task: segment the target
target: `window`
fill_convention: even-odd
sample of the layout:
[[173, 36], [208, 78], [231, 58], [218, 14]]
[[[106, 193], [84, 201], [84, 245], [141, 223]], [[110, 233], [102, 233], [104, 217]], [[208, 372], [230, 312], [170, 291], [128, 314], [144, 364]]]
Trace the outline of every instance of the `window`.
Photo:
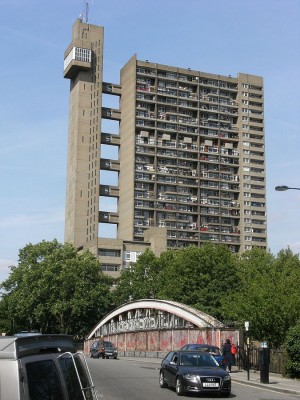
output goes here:
[[82, 48], [74, 47], [73, 47], [67, 56], [64, 61], [64, 71], [72, 61], [72, 60], [76, 60], [86, 62], [91, 62], [91, 50]]
[[75, 59], [79, 61], [90, 62], [91, 62], [91, 50], [87, 49], [81, 48], [76, 47], [75, 50]]
[[101, 270], [104, 271], [115, 272], [119, 271], [119, 267], [118, 265], [108, 264], [102, 264], [101, 266]]
[[[58, 371], [53, 361], [54, 360], [42, 360], [42, 361], [27, 363], [26, 366], [27, 377], [29, 394], [31, 400], [50, 399], [56, 400], [60, 400], [64, 398], [64, 394], [61, 385]], [[80, 389], [78, 392], [80, 396], [81, 394]], [[76, 399], [79, 397], [74, 397], [72, 398]]]
[[98, 249], [98, 254], [99, 256], [108, 257], [120, 257], [121, 254], [120, 250], [108, 249]]
[[136, 262], [138, 258], [142, 253], [141, 251], [126, 251], [125, 258], [126, 262]]
[[[77, 374], [72, 358], [68, 357], [68, 358], [63, 357], [59, 359], [59, 364], [64, 376], [69, 396], [71, 398], [74, 400], [82, 400], [83, 396], [80, 385], [78, 379]], [[74, 361], [76, 365], [80, 379], [83, 389], [85, 396], [84, 398], [89, 399], [93, 397], [91, 392], [89, 380], [83, 367], [82, 361], [80, 355], [74, 357]]]

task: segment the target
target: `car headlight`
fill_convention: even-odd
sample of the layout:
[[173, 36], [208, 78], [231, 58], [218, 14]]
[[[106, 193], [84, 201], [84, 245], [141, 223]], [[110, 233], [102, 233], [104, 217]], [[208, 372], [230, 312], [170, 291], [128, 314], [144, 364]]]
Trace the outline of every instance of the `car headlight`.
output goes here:
[[223, 380], [226, 381], [230, 381], [231, 379], [230, 375], [226, 375]]
[[196, 375], [189, 374], [185, 374], [184, 373], [183, 378], [194, 383], [197, 383], [198, 381], [198, 376]]

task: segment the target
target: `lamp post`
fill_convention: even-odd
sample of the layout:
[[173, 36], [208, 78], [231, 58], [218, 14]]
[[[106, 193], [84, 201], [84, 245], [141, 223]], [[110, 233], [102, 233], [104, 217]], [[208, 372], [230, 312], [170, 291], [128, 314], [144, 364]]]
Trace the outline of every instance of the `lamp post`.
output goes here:
[[275, 189], [277, 191], [281, 191], [292, 190], [290, 189], [295, 190], [300, 190], [300, 188], [289, 187], [285, 185], [279, 185], [281, 186], [276, 186]]

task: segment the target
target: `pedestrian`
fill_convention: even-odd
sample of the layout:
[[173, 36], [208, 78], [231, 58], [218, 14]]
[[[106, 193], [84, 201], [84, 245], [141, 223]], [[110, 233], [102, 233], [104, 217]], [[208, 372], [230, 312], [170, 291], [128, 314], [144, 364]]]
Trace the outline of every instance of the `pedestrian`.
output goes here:
[[238, 350], [238, 348], [236, 344], [235, 346], [233, 342], [231, 345], [231, 347], [232, 361], [232, 365], [235, 366], [236, 364], [236, 357]]
[[229, 372], [231, 372], [232, 365], [233, 363], [231, 349], [231, 342], [229, 338], [225, 340], [227, 341], [226, 342], [223, 346], [223, 355], [226, 361], [226, 364], [228, 368]]

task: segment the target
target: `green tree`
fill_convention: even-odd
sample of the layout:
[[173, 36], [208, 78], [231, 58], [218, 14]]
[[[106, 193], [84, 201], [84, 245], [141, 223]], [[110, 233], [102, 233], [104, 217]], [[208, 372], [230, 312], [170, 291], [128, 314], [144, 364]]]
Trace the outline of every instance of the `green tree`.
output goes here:
[[112, 294], [116, 305], [120, 305], [129, 301], [134, 300], [150, 298], [156, 298], [159, 282], [159, 277], [160, 267], [159, 260], [151, 250], [147, 249], [144, 253], [140, 255], [136, 263], [133, 263], [122, 272], [117, 285]]
[[160, 298], [181, 302], [196, 308], [218, 318], [223, 317], [220, 311], [221, 299], [236, 289], [239, 283], [236, 272], [236, 256], [229, 250], [227, 246], [208, 244], [200, 248], [193, 246], [183, 249], [168, 252], [161, 255], [160, 259], [163, 266], [160, 275], [160, 285], [158, 294]]
[[238, 275], [240, 284], [236, 291], [231, 293], [229, 297], [223, 298], [223, 312], [231, 319], [242, 321], [250, 321], [250, 332], [253, 339], [261, 341], [266, 340], [274, 347], [280, 346], [284, 341], [287, 329], [294, 324], [294, 321], [299, 319], [300, 313], [299, 298], [300, 292], [298, 283], [300, 278], [300, 270], [299, 257], [292, 254], [291, 250], [282, 250], [275, 258], [271, 253], [261, 249], [256, 248], [244, 253], [241, 257], [238, 264]]
[[4, 328], [10, 323], [12, 332], [22, 329], [36, 329], [45, 333], [69, 333], [82, 338], [111, 308], [111, 299], [110, 290], [112, 283], [112, 279], [101, 272], [98, 260], [89, 250], [79, 254], [71, 244], [60, 244], [57, 240], [49, 241], [43, 241], [35, 245], [29, 244], [20, 250], [18, 266], [11, 267], [11, 273], [8, 279], [3, 282], [0, 287], [4, 290], [0, 307], [0, 315]]
[[290, 328], [287, 333], [285, 341], [285, 346], [289, 359], [285, 365], [287, 375], [293, 378], [300, 378], [300, 320], [296, 325]]

